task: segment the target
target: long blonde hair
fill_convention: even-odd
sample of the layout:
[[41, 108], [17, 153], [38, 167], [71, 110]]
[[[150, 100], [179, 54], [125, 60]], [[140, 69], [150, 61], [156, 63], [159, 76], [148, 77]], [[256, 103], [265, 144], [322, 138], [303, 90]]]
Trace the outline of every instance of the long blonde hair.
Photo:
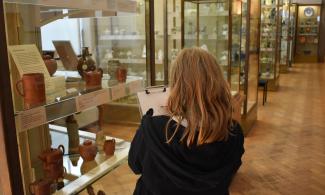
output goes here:
[[176, 117], [177, 126], [171, 136], [169, 137], [168, 128], [172, 119], [169, 120], [166, 127], [166, 137], [167, 143], [170, 143], [179, 129], [181, 121], [185, 120], [188, 122], [180, 142], [186, 142], [187, 146], [193, 145], [199, 145], [226, 140], [228, 136], [232, 118], [231, 93], [227, 82], [224, 78], [223, 73], [215, 58], [208, 52], [198, 48], [191, 48], [189, 49], [183, 49], [174, 61], [171, 74], [170, 95], [168, 101], [167, 109], [171, 117], [175, 119]]

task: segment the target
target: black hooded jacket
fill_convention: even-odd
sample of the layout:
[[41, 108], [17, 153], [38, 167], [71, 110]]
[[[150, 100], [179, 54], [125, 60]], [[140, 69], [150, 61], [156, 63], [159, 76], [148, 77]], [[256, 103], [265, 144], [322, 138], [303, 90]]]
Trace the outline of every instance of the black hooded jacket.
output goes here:
[[[165, 131], [166, 125], [170, 118], [167, 116], [152, 116], [154, 112], [150, 109], [143, 117], [139, 128], [131, 144], [128, 161], [131, 169], [137, 174], [141, 174], [136, 186], [134, 193], [136, 195], [192, 195], [221, 195], [228, 194], [228, 188], [233, 176], [241, 165], [241, 157], [244, 152], [243, 144], [244, 139], [240, 125], [236, 123], [234, 124], [229, 137], [227, 141], [216, 142], [199, 146], [194, 146], [188, 147], [184, 144], [180, 142], [184, 129], [183, 125], [179, 130], [170, 144], [166, 143]], [[168, 130], [171, 134], [176, 126], [176, 122], [172, 121]]]

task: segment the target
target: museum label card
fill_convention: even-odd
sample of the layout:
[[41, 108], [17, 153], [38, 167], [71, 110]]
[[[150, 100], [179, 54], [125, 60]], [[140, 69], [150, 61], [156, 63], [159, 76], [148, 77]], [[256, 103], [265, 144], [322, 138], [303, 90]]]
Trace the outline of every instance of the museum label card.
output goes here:
[[120, 98], [125, 97], [127, 95], [126, 92], [126, 87], [125, 83], [121, 83], [111, 87], [110, 90], [111, 88], [111, 92], [112, 100], [116, 100]]
[[143, 84], [142, 80], [134, 80], [136, 81], [132, 81], [127, 84], [128, 85], [129, 93], [129, 94], [133, 94], [138, 92], [142, 90], [143, 90]]
[[46, 93], [47, 95], [53, 93], [55, 87], [52, 81], [49, 73], [36, 45], [32, 44], [28, 45], [19, 45], [9, 46], [9, 51], [16, 66], [21, 77], [25, 74], [32, 73], [42, 73], [44, 76], [46, 89]]
[[34, 128], [41, 125], [46, 123], [47, 122], [46, 117], [45, 107], [43, 106], [35, 108], [29, 110], [23, 111], [18, 114], [17, 122], [18, 127], [20, 127], [19, 130], [22, 131]]
[[76, 108], [77, 112], [83, 111], [83, 110], [107, 103], [110, 101], [110, 97], [109, 90], [107, 89], [104, 89], [96, 91], [90, 93], [79, 96], [76, 99]]

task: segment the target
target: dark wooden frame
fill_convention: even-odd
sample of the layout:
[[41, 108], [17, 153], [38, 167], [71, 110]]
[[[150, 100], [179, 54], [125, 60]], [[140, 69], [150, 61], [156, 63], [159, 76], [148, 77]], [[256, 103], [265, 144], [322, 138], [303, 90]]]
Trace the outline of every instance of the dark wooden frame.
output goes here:
[[1, 44], [0, 51], [1, 61], [0, 70], [1, 74], [0, 79], [0, 86], [3, 86], [0, 92], [0, 128], [1, 134], [0, 140], [5, 148], [5, 153], [1, 153], [1, 161], [0, 163], [2, 176], [1, 181], [2, 189], [5, 194], [9, 194], [20, 195], [24, 194], [24, 190], [23, 185], [21, 171], [17, 138], [17, 131], [16, 131], [14, 114], [10, 77], [9, 62], [8, 55], [6, 33], [5, 26], [4, 5], [2, 0], [0, 3], [0, 9], [2, 14], [0, 16], [0, 46]]

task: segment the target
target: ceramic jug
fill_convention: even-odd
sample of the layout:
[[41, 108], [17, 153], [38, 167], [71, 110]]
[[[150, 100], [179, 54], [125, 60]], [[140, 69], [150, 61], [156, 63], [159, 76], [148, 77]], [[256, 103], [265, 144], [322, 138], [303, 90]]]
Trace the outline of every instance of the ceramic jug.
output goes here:
[[95, 144], [90, 140], [85, 140], [82, 145], [79, 146], [79, 151], [80, 155], [83, 159], [85, 161], [91, 161], [95, 159], [97, 152], [97, 148]]
[[51, 185], [50, 181], [44, 180], [40, 180], [35, 182], [31, 184], [30, 185], [30, 190], [31, 194], [36, 195], [50, 195], [51, 193]]
[[118, 67], [116, 70], [116, 75], [117, 81], [121, 83], [126, 82], [127, 76], [127, 69], [123, 67]]
[[44, 162], [42, 163], [48, 164], [52, 163], [63, 162], [63, 155], [65, 151], [64, 147], [63, 145], [59, 145], [57, 149], [54, 149], [52, 148], [48, 150], [43, 151], [39, 156], [39, 158]]
[[114, 155], [115, 150], [115, 146], [116, 142], [115, 139], [110, 139], [112, 140], [107, 140], [104, 142], [104, 146], [103, 149], [105, 153], [107, 156], [111, 156]]
[[51, 77], [56, 71], [57, 69], [57, 63], [55, 59], [54, 59], [49, 55], [43, 55], [43, 59], [47, 69]]
[[87, 90], [92, 89], [100, 89], [102, 86], [102, 84], [103, 70], [99, 68], [93, 71], [85, 71], [83, 75], [84, 75], [84, 79], [86, 83], [86, 88]]
[[[24, 109], [28, 109], [42, 105], [46, 104], [45, 86], [44, 75], [41, 73], [28, 73], [30, 74], [25, 74], [23, 75], [21, 80], [17, 81], [16, 85], [16, 89], [19, 94], [24, 97]], [[22, 85], [22, 90], [24, 91], [21, 91], [20, 86], [21, 85]]]

